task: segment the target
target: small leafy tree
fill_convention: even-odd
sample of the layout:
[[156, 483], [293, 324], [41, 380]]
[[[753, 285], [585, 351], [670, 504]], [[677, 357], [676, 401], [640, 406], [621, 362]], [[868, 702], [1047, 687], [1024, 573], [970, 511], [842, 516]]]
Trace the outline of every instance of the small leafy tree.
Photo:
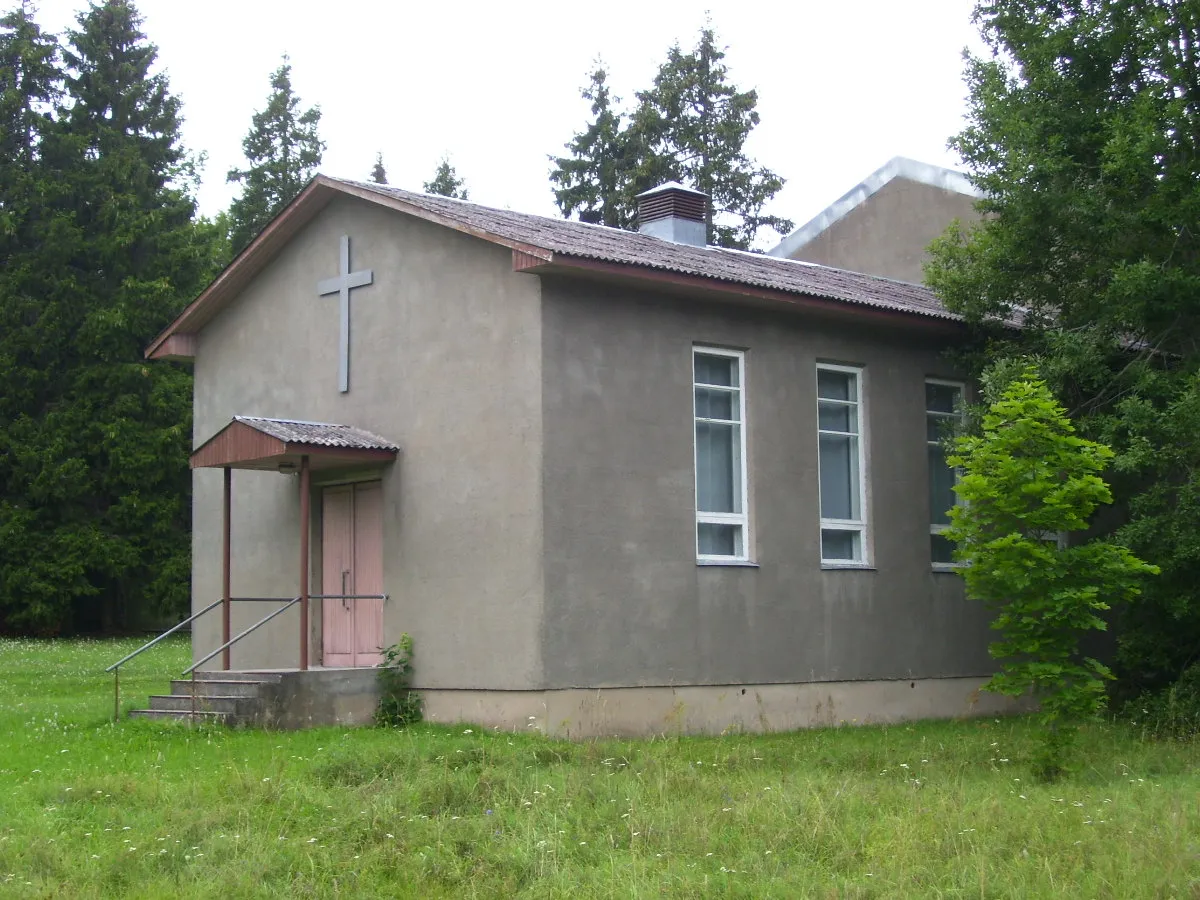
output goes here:
[[1065, 412], [1045, 384], [1028, 369], [1004, 388], [983, 416], [981, 434], [956, 438], [948, 462], [962, 471], [956, 490], [963, 503], [950, 511], [952, 525], [944, 534], [957, 543], [956, 560], [962, 564], [968, 596], [997, 610], [992, 626], [1003, 636], [988, 649], [1003, 665], [984, 688], [1014, 697], [1030, 691], [1039, 702], [1049, 731], [1038, 768], [1049, 778], [1060, 774], [1070, 737], [1058, 731], [1058, 724], [1095, 717], [1105, 702], [1105, 682], [1113, 677], [1107, 665], [1081, 654], [1080, 643], [1086, 633], [1107, 629], [1103, 615], [1112, 602], [1133, 599], [1140, 591], [1142, 576], [1159, 571], [1111, 541], [1099, 539], [1062, 547], [1059, 535], [1088, 529], [1093, 511], [1113, 498], [1101, 474], [1114, 454], [1108, 447], [1077, 436]]

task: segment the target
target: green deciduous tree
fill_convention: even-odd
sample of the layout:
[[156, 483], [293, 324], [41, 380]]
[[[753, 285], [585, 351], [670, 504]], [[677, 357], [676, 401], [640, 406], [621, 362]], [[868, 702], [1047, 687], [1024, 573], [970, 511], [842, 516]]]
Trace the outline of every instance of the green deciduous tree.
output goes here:
[[[83, 11], [63, 50], [64, 67], [49, 84], [50, 96], [64, 92], [50, 119], [38, 113], [18, 162], [35, 201], [3, 175], [5, 211], [20, 210], [20, 228], [9, 230], [0, 291], [0, 628], [47, 631], [78, 625], [121, 627], [148, 608], [175, 612], [187, 605], [191, 375], [175, 364], [147, 364], [141, 351], [210, 275], [218, 251], [211, 226], [197, 227], [190, 191], [195, 169], [179, 140], [179, 101], [171, 95], [165, 75], [151, 73], [157, 51], [143, 36], [137, 11], [127, 0], [106, 0]], [[47, 91], [30, 92], [43, 105]]]
[[319, 136], [320, 108], [315, 106], [301, 111], [301, 102], [292, 89], [290, 64], [286, 56], [271, 78], [271, 91], [264, 109], [254, 114], [251, 127], [243, 141], [243, 151], [248, 164], [245, 169], [231, 169], [226, 181], [242, 184], [242, 194], [231, 204], [230, 213], [232, 223], [231, 240], [235, 253], [248, 244], [284, 206], [297, 196], [319, 167], [325, 147]]
[[432, 179], [424, 183], [423, 188], [426, 193], [449, 197], [464, 200], [469, 200], [469, 193], [465, 186], [465, 181], [457, 175], [456, 170], [447, 157], [443, 157], [438, 166]]
[[955, 489], [962, 503], [950, 510], [951, 524], [944, 536], [958, 544], [956, 554], [969, 598], [986, 603], [997, 612], [993, 625], [1002, 636], [989, 650], [1003, 665], [986, 685], [987, 690], [1015, 696], [1031, 691], [1051, 722], [1092, 718], [1105, 702], [1105, 681], [1113, 677], [1103, 662], [1080, 655], [1080, 642], [1088, 632], [1107, 629], [1103, 614], [1115, 601], [1126, 601], [1139, 594], [1142, 576], [1156, 571], [1123, 547], [1103, 539], [1060, 545], [1059, 535], [1087, 530], [1097, 508], [1112, 501], [1111, 491], [1100, 475], [1114, 455], [1108, 447], [1077, 436], [1064, 410], [1043, 382], [1027, 373], [1008, 384], [984, 413], [981, 434], [958, 437], [947, 461], [963, 473]]
[[[977, 5], [975, 16], [992, 55], [967, 62], [971, 99], [967, 128], [952, 141], [986, 196], [980, 205], [988, 216], [963, 239], [951, 232], [937, 244], [926, 277], [948, 305], [974, 323], [985, 351], [972, 359], [976, 370], [1033, 354], [1083, 434], [1113, 447], [1113, 487], [1118, 508], [1127, 519], [1119, 535], [1138, 555], [1162, 567], [1162, 576], [1147, 584], [1143, 599], [1121, 616], [1119, 663], [1131, 690], [1173, 679], [1200, 649], [1200, 324], [1200, 5], [1176, 0], [988, 0]], [[1024, 321], [1020, 332], [994, 326], [1007, 317]]]
[[637, 105], [624, 127], [606, 86], [607, 72], [598, 65], [582, 95], [592, 102], [593, 121], [565, 145], [571, 155], [553, 158], [552, 181], [560, 211], [628, 229], [636, 222], [636, 194], [668, 181], [680, 181], [711, 196], [707, 241], [719, 246], [749, 250], [764, 227], [784, 234], [792, 228], [791, 221], [764, 213], [764, 207], [784, 185], [783, 179], [750, 158], [743, 149], [751, 132], [759, 123], [757, 91], [739, 91], [730, 81], [723, 48], [719, 47], [712, 27], [703, 27], [697, 44], [691, 53], [673, 45], [649, 89], [637, 93]]

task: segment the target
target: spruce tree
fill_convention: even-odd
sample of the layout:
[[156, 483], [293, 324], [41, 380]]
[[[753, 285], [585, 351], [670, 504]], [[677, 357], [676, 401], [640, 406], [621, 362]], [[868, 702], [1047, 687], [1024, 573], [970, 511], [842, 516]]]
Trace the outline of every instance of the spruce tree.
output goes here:
[[564, 157], [549, 157], [554, 164], [551, 175], [556, 204], [566, 218], [576, 214], [580, 221], [627, 229], [634, 226], [633, 210], [629, 202], [627, 186], [632, 174], [630, 140], [622, 126], [623, 115], [614, 108], [620, 99], [612, 97], [607, 83], [608, 73], [600, 61], [589, 76], [589, 83], [580, 92], [582, 97], [591, 103], [592, 119], [582, 132], [578, 133], [564, 146], [570, 153]]
[[455, 169], [447, 157], [443, 157], [438, 166], [432, 179], [424, 183], [423, 188], [426, 193], [449, 197], [462, 200], [469, 200], [469, 194], [465, 186], [465, 181], [458, 176]]
[[769, 228], [783, 235], [794, 227], [791, 221], [762, 212], [765, 206], [783, 186], [783, 179], [747, 156], [743, 147], [759, 120], [756, 91], [740, 91], [729, 82], [724, 50], [718, 47], [713, 29], [706, 25], [693, 52], [684, 53], [677, 44], [672, 47], [649, 89], [637, 93], [638, 105], [625, 126], [607, 87], [608, 72], [598, 64], [581, 94], [592, 103], [592, 121], [565, 145], [571, 155], [553, 158], [551, 178], [557, 204], [565, 216], [578, 215], [581, 220], [629, 229], [636, 226], [636, 194], [669, 181], [678, 181], [709, 194], [708, 244], [750, 250], [762, 229]]
[[301, 100], [293, 93], [289, 57], [284, 56], [282, 64], [271, 76], [271, 91], [264, 109], [254, 114], [251, 127], [243, 141], [243, 150], [248, 164], [245, 169], [230, 169], [227, 182], [243, 184], [242, 194], [231, 204], [230, 213], [232, 222], [231, 239], [234, 252], [241, 251], [279, 211], [298, 195], [320, 166], [325, 145], [319, 136], [320, 108], [315, 106], [301, 112]]
[[677, 44], [671, 48], [650, 89], [637, 94], [639, 105], [630, 124], [631, 138], [637, 158], [636, 173], [626, 187], [625, 204], [633, 206], [633, 195], [668, 180], [676, 180], [709, 194], [708, 242], [723, 247], [750, 249], [761, 229], [768, 228], [785, 235], [794, 225], [788, 220], [763, 213], [763, 208], [785, 184], [782, 178], [749, 158], [743, 148], [752, 130], [759, 124], [756, 90], [740, 91], [729, 82], [724, 50], [717, 46], [714, 30], [708, 25], [701, 30], [699, 42], [693, 51], [685, 54]]
[[370, 176], [370, 180], [374, 183], [384, 185], [388, 184], [386, 170], [383, 164], [382, 156], [382, 152], [377, 152], [376, 160], [372, 169]]
[[[179, 100], [171, 95], [165, 74], [151, 75], [157, 49], [141, 33], [138, 12], [128, 0], [106, 0], [80, 14], [63, 50], [65, 97], [34, 150], [39, 190], [35, 239], [10, 260], [4, 279], [5, 307], [15, 293], [20, 317], [0, 337], [5, 349], [39, 375], [4, 414], [0, 499], [0, 613], [5, 627], [50, 631], [73, 625], [112, 628], [129, 624], [149, 608], [178, 613], [188, 597], [191, 376], [177, 364], [146, 364], [141, 351], [209, 277], [214, 252], [206, 234], [194, 225], [193, 166], [179, 140]], [[21, 381], [0, 361], [4, 396]]]

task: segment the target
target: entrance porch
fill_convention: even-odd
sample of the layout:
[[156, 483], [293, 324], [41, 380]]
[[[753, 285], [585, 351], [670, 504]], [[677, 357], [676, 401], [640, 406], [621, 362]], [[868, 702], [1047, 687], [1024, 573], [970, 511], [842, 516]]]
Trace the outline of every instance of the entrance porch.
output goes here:
[[[170, 633], [191, 626], [194, 662], [182, 675], [192, 680], [173, 682], [172, 694], [151, 698], [151, 708], [138, 713], [150, 716], [206, 714], [216, 718], [282, 727], [368, 721], [376, 703], [374, 667], [382, 660], [384, 607], [388, 597], [384, 582], [383, 481], [400, 448], [372, 432], [350, 426], [294, 420], [237, 416], [191, 454], [191, 468], [221, 468], [223, 475], [221, 522], [221, 597], [214, 599], [194, 596], [192, 616], [111, 667], [119, 710], [119, 668]], [[277, 521], [263, 516], [261, 507], [252, 507], [260, 530], [277, 546], [281, 531], [296, 530], [299, 569], [290, 587], [275, 574], [263, 579], [263, 567], [251, 551], [264, 543], [262, 533], [238, 536], [248, 548], [245, 577], [273, 596], [235, 596], [232, 589], [235, 570], [234, 539], [234, 468], [248, 472], [258, 499], [266, 473], [296, 479], [295, 493], [274, 491], [272, 496], [290, 496], [299, 521]], [[204, 621], [220, 617], [219, 632]]]

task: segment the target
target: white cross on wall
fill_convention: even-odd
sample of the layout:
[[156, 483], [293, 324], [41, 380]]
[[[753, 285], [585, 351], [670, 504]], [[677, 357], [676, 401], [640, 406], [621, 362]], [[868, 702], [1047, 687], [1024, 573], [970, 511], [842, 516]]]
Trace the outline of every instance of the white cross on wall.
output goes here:
[[350, 272], [350, 247], [349, 236], [343, 235], [340, 244], [340, 267], [338, 276], [322, 280], [318, 284], [318, 291], [320, 296], [337, 293], [340, 297], [340, 338], [339, 391], [344, 393], [349, 391], [350, 319], [350, 289], [370, 285], [373, 281], [373, 272], [369, 269], [356, 272]]

